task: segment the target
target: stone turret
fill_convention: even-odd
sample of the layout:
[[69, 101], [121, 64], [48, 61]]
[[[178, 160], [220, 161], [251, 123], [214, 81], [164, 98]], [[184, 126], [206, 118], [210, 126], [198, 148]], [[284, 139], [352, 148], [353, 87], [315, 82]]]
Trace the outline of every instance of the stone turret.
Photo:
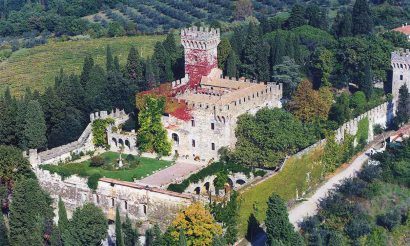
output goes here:
[[189, 77], [189, 88], [196, 88], [199, 84], [201, 80], [202, 76], [206, 76], [210, 73], [213, 68], [217, 68], [217, 47], [220, 41], [220, 30], [211, 28], [212, 29], [201, 27], [199, 28], [195, 26], [190, 28], [182, 29], [181, 32], [181, 42], [184, 48], [185, 58], [185, 72]]
[[407, 48], [407, 50], [399, 50], [392, 52], [391, 57], [391, 65], [393, 70], [392, 85], [392, 94], [395, 99], [397, 99], [399, 94], [399, 90], [402, 85], [406, 84], [409, 89], [410, 89], [410, 52]]

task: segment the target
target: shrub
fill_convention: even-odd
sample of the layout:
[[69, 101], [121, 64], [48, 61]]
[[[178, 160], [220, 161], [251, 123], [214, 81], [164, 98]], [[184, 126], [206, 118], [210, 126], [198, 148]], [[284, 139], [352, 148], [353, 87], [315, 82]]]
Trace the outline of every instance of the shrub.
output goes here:
[[103, 157], [99, 156], [95, 156], [91, 158], [91, 161], [90, 166], [95, 167], [100, 167], [104, 165], [105, 161]]
[[345, 230], [348, 236], [353, 239], [357, 239], [362, 236], [364, 236], [368, 234], [372, 231], [372, 226], [367, 218], [363, 216], [359, 216], [354, 218], [346, 225]]
[[358, 177], [363, 180], [367, 182], [370, 182], [381, 177], [382, 169], [377, 165], [372, 165], [366, 164], [363, 168], [358, 174]]
[[379, 135], [379, 134], [383, 133], [384, 129], [380, 124], [375, 124], [373, 130], [375, 135]]
[[98, 187], [98, 182], [101, 177], [102, 177], [100, 173], [95, 173], [91, 175], [88, 179], [87, 184], [89, 188], [95, 191]]
[[400, 211], [397, 209], [393, 209], [382, 215], [379, 215], [377, 218], [377, 224], [391, 231], [397, 226], [400, 225], [402, 217]]
[[129, 154], [130, 155], [127, 155], [126, 159], [128, 162], [132, 162], [136, 159], [135, 158], [133, 155]]
[[349, 179], [345, 179], [343, 183], [338, 186], [338, 191], [346, 196], [363, 196], [367, 188], [367, 183], [364, 181], [358, 178], [351, 178]]

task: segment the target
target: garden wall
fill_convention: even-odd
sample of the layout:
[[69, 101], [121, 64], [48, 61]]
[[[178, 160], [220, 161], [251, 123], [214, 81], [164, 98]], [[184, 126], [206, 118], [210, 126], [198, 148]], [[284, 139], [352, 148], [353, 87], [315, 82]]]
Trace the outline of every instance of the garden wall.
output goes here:
[[134, 183], [105, 178], [101, 178], [98, 184], [98, 188], [94, 191], [88, 187], [86, 178], [82, 178], [74, 175], [64, 180], [57, 174], [51, 174], [49, 171], [35, 168], [35, 173], [42, 188], [50, 194], [56, 207], [59, 195], [64, 202], [68, 211], [71, 213], [78, 207], [80, 207], [87, 203], [93, 203], [100, 207], [106, 215], [108, 219], [115, 220], [115, 210], [118, 205], [122, 216], [128, 215], [132, 221], [147, 224], [157, 223], [164, 226], [169, 225], [174, 218], [176, 214], [180, 209], [189, 205], [194, 201], [194, 197], [191, 195], [172, 192], [146, 186], [138, 185]]

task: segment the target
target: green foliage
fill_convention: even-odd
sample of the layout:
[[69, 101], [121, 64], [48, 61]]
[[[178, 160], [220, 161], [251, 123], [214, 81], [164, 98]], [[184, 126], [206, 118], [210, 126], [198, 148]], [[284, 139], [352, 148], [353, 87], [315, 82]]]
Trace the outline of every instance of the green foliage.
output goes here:
[[350, 109], [350, 102], [349, 97], [347, 93], [343, 93], [338, 97], [336, 98], [336, 102], [332, 107], [330, 112], [329, 119], [334, 121], [341, 125], [345, 122], [350, 119], [351, 114]]
[[43, 231], [45, 223], [51, 221], [53, 214], [51, 206], [51, 199], [46, 193], [41, 190], [37, 180], [31, 179], [24, 179], [16, 183], [14, 190], [13, 199], [10, 208], [9, 222], [10, 230], [10, 245], [25, 245], [28, 241], [32, 245], [43, 245]]
[[325, 163], [326, 169], [327, 172], [331, 172], [335, 170], [340, 163], [342, 152], [341, 154], [341, 149], [335, 138], [335, 133], [332, 132], [326, 136], [326, 143], [324, 151], [324, 154], [322, 158], [323, 163]]
[[95, 190], [98, 188], [98, 182], [101, 177], [102, 179], [102, 175], [99, 173], [96, 173], [92, 174], [92, 175], [88, 177], [87, 184], [90, 189]]
[[294, 231], [293, 225], [289, 221], [287, 209], [283, 200], [277, 195], [274, 192], [270, 197], [268, 201], [268, 209], [266, 213], [266, 221], [265, 219], [266, 231], [268, 240], [268, 244], [272, 244], [276, 240], [283, 242], [286, 245], [297, 245], [292, 243], [296, 237], [299, 237], [298, 233]]
[[314, 53], [312, 55], [312, 62], [313, 74], [315, 78], [315, 80], [319, 82], [320, 83], [315, 83], [320, 84], [320, 86], [330, 86], [331, 84], [330, 80], [330, 76], [333, 71], [335, 64], [335, 54], [330, 50], [325, 48], [319, 47], [321, 48], [316, 49]]
[[95, 167], [99, 167], [104, 165], [105, 163], [104, 157], [103, 159], [101, 156], [94, 156], [92, 158], [91, 157], [90, 166]]
[[124, 245], [127, 246], [138, 246], [140, 245], [139, 240], [139, 235], [137, 230], [132, 227], [132, 225], [131, 221], [128, 216], [127, 214], [126, 217], [125, 221], [122, 225], [122, 229], [124, 237]]
[[273, 66], [272, 71], [273, 69], [272, 76], [272, 81], [279, 82], [277, 83], [282, 83], [284, 86], [284, 92], [285, 96], [290, 96], [296, 88], [299, 83], [302, 79], [299, 68], [300, 68], [293, 59], [286, 56], [284, 56], [283, 58], [282, 56], [283, 62], [281, 63]]
[[16, 182], [24, 178], [35, 177], [34, 173], [32, 172], [30, 164], [26, 158], [24, 158], [20, 149], [10, 146], [0, 145], [0, 179], [11, 188], [14, 182]]
[[93, 142], [96, 147], [103, 147], [107, 145], [106, 133], [106, 129], [109, 125], [114, 123], [114, 120], [110, 118], [106, 118], [108, 119], [97, 119], [93, 121], [92, 126]]
[[286, 155], [290, 155], [308, 146], [314, 142], [315, 138], [309, 129], [308, 129], [295, 117], [282, 109], [275, 109], [263, 108], [257, 112], [255, 116], [248, 114], [243, 115], [239, 117], [238, 124], [235, 132], [238, 140], [236, 144], [235, 149], [232, 156], [235, 161], [241, 164], [252, 166], [268, 167], [272, 168], [276, 166], [280, 161], [284, 159]]
[[167, 139], [167, 135], [166, 131], [161, 122], [161, 117], [164, 111], [165, 107], [165, 99], [162, 97], [157, 98], [149, 96], [145, 96], [144, 101], [144, 107], [140, 109], [138, 116], [138, 121], [140, 125], [138, 132], [137, 138], [140, 150], [144, 152], [150, 152], [154, 151], [160, 155], [169, 155], [171, 150], [171, 142]]
[[68, 221], [66, 209], [63, 201], [62, 201], [61, 197], [59, 197], [58, 206], [58, 227], [59, 233], [62, 233], [67, 230], [68, 226]]
[[350, 105], [356, 112], [356, 114], [361, 114], [365, 112], [367, 103], [366, 95], [361, 91], [356, 91], [350, 99]]
[[0, 246], [6, 246], [10, 245], [9, 242], [8, 230], [5, 224], [4, 217], [5, 216], [0, 216]]
[[46, 133], [46, 125], [43, 112], [40, 104], [37, 100], [33, 100], [28, 103], [25, 117], [25, 121], [24, 126], [25, 126], [23, 144], [25, 148], [32, 149], [40, 149], [46, 147], [47, 142]]
[[[190, 183], [195, 183], [209, 176], [216, 175], [220, 175], [224, 180], [226, 172], [237, 173], [241, 172], [249, 175], [252, 171], [252, 169], [244, 166], [232, 163], [215, 162], [202, 169], [198, 172], [190, 176], [179, 184], [171, 184], [168, 186], [168, 190], [178, 192], [182, 192], [188, 187]], [[266, 173], [259, 172], [258, 174], [264, 176]], [[220, 184], [217, 185], [220, 186]]]
[[82, 207], [75, 210], [72, 218], [69, 222], [69, 226], [67, 231], [63, 232], [62, 237], [65, 245], [98, 245], [102, 240], [106, 238], [107, 234], [108, 227], [107, 220], [104, 214], [101, 209], [97, 207], [93, 204], [87, 204]]
[[405, 83], [404, 85], [400, 87], [399, 92], [399, 96], [396, 115], [395, 121], [398, 126], [400, 126], [404, 124], [409, 120], [410, 116], [409, 109], [410, 101], [409, 92], [407, 87]]
[[187, 246], [187, 240], [183, 229], [181, 229], [180, 232], [179, 237], [178, 246]]
[[373, 30], [373, 22], [371, 12], [367, 0], [356, 0], [354, 6], [353, 5], [352, 20], [353, 25], [352, 28], [352, 33], [355, 35], [368, 34], [372, 32]]
[[369, 121], [368, 117], [365, 117], [358, 122], [358, 129], [356, 135], [357, 141], [359, 145], [364, 146], [366, 143], [367, 145], [369, 134]]
[[115, 222], [115, 226], [116, 244], [118, 246], [124, 246], [124, 239], [122, 229], [121, 219], [120, 216], [119, 208], [117, 205], [116, 209]]

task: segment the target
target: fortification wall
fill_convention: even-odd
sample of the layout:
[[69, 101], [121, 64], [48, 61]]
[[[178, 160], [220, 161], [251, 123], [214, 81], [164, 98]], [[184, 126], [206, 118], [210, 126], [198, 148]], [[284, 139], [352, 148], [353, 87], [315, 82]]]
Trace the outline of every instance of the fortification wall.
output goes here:
[[76, 176], [72, 176], [63, 180], [59, 175], [50, 173], [49, 171], [36, 168], [35, 171], [37, 177], [42, 188], [50, 194], [53, 199], [54, 206], [57, 206], [58, 198], [60, 196], [64, 202], [68, 211], [71, 212], [87, 203], [93, 203], [102, 209], [108, 219], [114, 220], [116, 207], [119, 206], [122, 216], [128, 215], [133, 222], [156, 223], [165, 226], [169, 224], [180, 209], [189, 205], [194, 201], [191, 195], [176, 193], [138, 185], [130, 182], [125, 182], [104, 178], [100, 179], [97, 190], [93, 191], [87, 185], [87, 179]]
[[71, 154], [78, 154], [81, 152], [85, 153], [85, 152], [94, 150], [91, 131], [92, 131], [92, 122], [97, 119], [114, 118], [117, 126], [125, 122], [128, 118], [127, 114], [122, 110], [117, 109], [110, 112], [104, 111], [97, 112], [90, 114], [90, 122], [85, 129], [81, 135], [76, 141], [44, 151], [39, 152], [35, 149], [29, 150], [28, 156], [27, 156], [30, 162], [34, 167], [40, 164], [55, 164], [59, 162], [69, 161], [71, 158]]
[[378, 106], [355, 118], [345, 123], [339, 128], [336, 131], [336, 140], [340, 142], [344, 139], [345, 133], [352, 135], [356, 134], [358, 129], [358, 125], [361, 120], [367, 117], [369, 120], [369, 136], [368, 141], [372, 141], [374, 136], [373, 129], [374, 125], [379, 125], [385, 128], [388, 124], [392, 122], [394, 115], [394, 102], [386, 102]]

